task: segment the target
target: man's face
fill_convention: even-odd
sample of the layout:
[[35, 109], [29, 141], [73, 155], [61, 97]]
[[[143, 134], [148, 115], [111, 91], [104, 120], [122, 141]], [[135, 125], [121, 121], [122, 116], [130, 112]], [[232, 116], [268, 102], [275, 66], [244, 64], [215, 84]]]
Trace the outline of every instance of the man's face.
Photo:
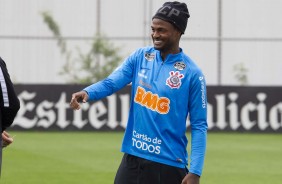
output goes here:
[[160, 51], [168, 54], [169, 53], [173, 50], [178, 48], [179, 41], [181, 34], [172, 24], [161, 19], [155, 18], [152, 20], [151, 27], [152, 30], [151, 35], [152, 39], [155, 49], [160, 50]]

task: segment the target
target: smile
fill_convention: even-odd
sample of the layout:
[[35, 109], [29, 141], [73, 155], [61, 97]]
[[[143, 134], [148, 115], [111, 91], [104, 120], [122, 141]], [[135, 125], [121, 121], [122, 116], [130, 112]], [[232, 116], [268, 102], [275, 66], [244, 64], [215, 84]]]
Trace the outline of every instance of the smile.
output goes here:
[[155, 45], [159, 45], [162, 44], [162, 41], [156, 41], [155, 39], [154, 43]]

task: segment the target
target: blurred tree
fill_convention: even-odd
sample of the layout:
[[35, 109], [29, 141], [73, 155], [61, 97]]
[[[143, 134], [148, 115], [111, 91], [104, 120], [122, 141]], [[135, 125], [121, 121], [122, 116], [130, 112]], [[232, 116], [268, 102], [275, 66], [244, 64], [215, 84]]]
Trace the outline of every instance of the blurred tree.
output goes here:
[[240, 84], [241, 85], [247, 85], [248, 83], [248, 79], [247, 74], [248, 70], [244, 65], [243, 63], [237, 63], [239, 64], [235, 64], [233, 68], [235, 73], [235, 77]]
[[118, 55], [120, 49], [115, 47], [104, 37], [100, 34], [96, 34], [93, 38], [90, 50], [86, 53], [82, 53], [78, 46], [76, 49], [79, 58], [73, 58], [72, 53], [67, 47], [67, 43], [65, 38], [61, 34], [60, 29], [58, 25], [52, 17], [49, 12], [42, 12], [41, 14], [43, 17], [44, 21], [52, 32], [57, 41], [60, 51], [66, 58], [66, 62], [63, 66], [62, 71], [59, 73], [66, 76], [69, 83], [88, 84], [96, 82], [108, 76], [118, 65], [121, 61], [122, 57]]

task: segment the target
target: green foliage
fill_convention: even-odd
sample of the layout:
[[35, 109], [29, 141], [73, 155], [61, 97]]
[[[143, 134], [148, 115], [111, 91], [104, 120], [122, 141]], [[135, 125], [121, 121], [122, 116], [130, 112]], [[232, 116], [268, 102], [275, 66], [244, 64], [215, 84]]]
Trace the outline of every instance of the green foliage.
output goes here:
[[52, 32], [55, 38], [56, 39], [62, 55], [64, 55], [66, 60], [64, 65], [60, 74], [64, 75], [68, 77], [68, 82], [72, 83], [87, 84], [96, 82], [108, 76], [118, 65], [123, 58], [118, 54], [120, 49], [113, 46], [105, 37], [100, 34], [96, 34], [93, 38], [90, 48], [86, 53], [83, 53], [80, 48], [77, 47], [75, 51], [77, 52], [78, 58], [73, 58], [73, 52], [67, 48], [67, 43], [65, 38], [61, 34], [59, 26], [56, 22], [48, 12], [42, 12], [41, 14], [44, 20], [48, 27]]

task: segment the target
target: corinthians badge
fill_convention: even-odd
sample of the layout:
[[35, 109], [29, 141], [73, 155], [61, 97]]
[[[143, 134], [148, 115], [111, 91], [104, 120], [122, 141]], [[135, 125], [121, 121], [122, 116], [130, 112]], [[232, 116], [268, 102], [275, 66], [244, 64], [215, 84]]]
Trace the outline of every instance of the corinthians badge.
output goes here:
[[175, 89], [179, 89], [179, 87], [180, 87], [182, 83], [181, 80], [184, 76], [182, 73], [181, 75], [179, 71], [173, 72], [175, 71], [171, 71], [169, 74], [171, 75], [167, 78], [166, 82], [166, 86], [167, 84], [170, 88]]

